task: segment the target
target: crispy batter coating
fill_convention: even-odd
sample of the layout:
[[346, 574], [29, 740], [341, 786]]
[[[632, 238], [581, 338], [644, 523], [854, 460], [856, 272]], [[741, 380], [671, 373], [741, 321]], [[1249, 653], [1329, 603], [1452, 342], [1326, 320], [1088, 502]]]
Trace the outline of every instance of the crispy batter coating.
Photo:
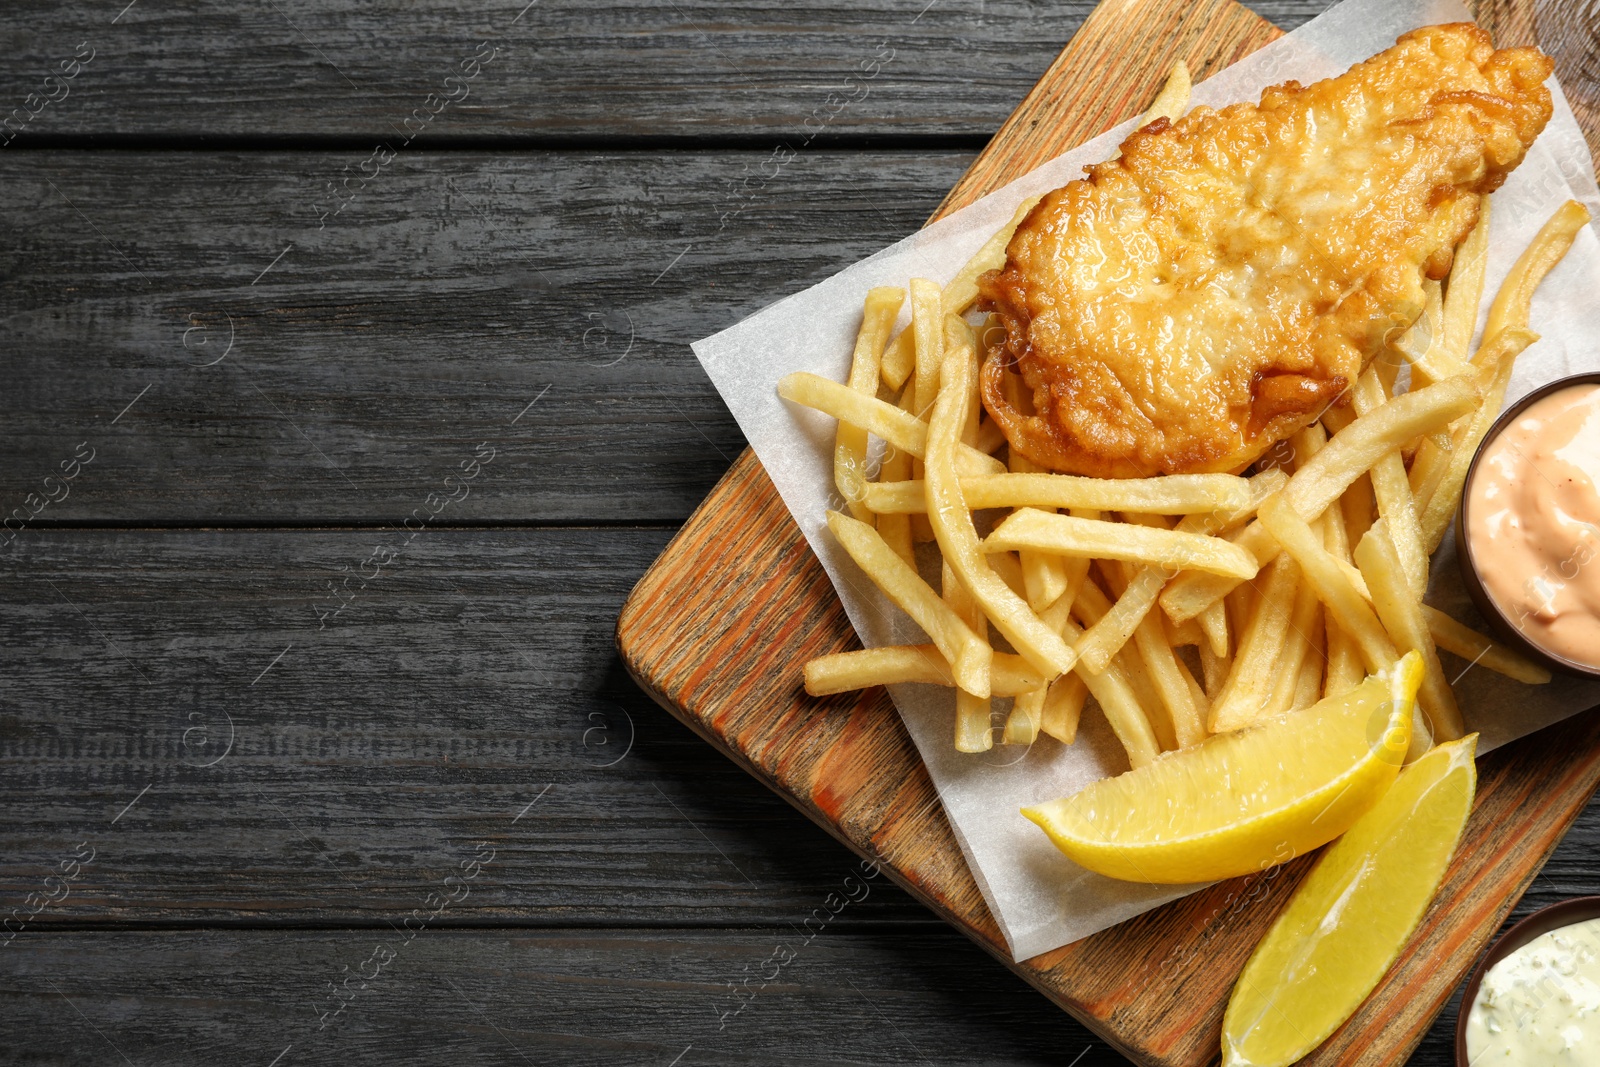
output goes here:
[[[983, 401], [1014, 449], [1050, 469], [1104, 478], [1239, 470], [1336, 401], [1386, 341], [1409, 327], [1424, 309], [1423, 279], [1446, 276], [1456, 247], [1479, 218], [1479, 194], [1495, 190], [1518, 164], [1551, 115], [1550, 60], [1533, 48], [1494, 50], [1487, 34], [1470, 23], [1419, 29], [1343, 75], [1305, 87], [1293, 81], [1264, 90], [1260, 103], [1196, 109], [1172, 124], [1159, 119], [1128, 137], [1120, 156], [1046, 196], [1015, 233], [1004, 269], [983, 276], [981, 297], [999, 316], [1006, 334], [984, 366]], [[1007, 403], [1004, 371], [1020, 370], [1032, 399], [1032, 412]]]

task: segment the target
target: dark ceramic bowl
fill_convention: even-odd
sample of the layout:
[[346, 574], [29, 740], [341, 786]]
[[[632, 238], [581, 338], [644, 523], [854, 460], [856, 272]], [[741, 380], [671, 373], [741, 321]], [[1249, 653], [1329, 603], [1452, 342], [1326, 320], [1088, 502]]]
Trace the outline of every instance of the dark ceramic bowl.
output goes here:
[[1540, 909], [1512, 927], [1493, 943], [1472, 972], [1466, 984], [1457, 1017], [1455, 1048], [1456, 1067], [1469, 1067], [1467, 1048], [1467, 1020], [1485, 974], [1502, 959], [1546, 933], [1560, 928], [1600, 917], [1600, 896], [1587, 896], [1568, 900]]
[[1467, 590], [1478, 610], [1507, 644], [1554, 671], [1588, 677], [1600, 677], [1600, 667], [1569, 660], [1534, 643], [1494, 601], [1484, 586], [1466, 531], [1466, 514], [1479, 464], [1488, 445], [1532, 404], [1565, 388], [1581, 385], [1600, 385], [1600, 371], [1561, 378], [1535, 390], [1502, 413], [1489, 429], [1469, 465], [1461, 499], [1455, 518], [1455, 529], [1457, 561]]

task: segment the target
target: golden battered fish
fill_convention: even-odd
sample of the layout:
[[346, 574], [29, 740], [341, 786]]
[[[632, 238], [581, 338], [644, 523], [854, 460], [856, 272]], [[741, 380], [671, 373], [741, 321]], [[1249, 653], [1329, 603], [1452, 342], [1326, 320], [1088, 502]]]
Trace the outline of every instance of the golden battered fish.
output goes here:
[[[1012, 446], [1029, 459], [1054, 470], [1107, 478], [1240, 470], [1337, 400], [1386, 341], [1408, 328], [1424, 310], [1423, 280], [1447, 275], [1456, 246], [1478, 221], [1480, 195], [1500, 186], [1551, 116], [1550, 60], [1533, 48], [1494, 50], [1487, 34], [1470, 23], [1419, 29], [1338, 77], [1303, 87], [1293, 81], [1264, 90], [1260, 103], [1196, 109], [1173, 123], [1161, 118], [1129, 136], [1120, 156], [1046, 196], [1018, 228], [1007, 249], [1007, 265], [980, 281], [981, 301], [998, 314], [1006, 334], [984, 365], [982, 398]], [[1004, 371], [1019, 370], [1034, 410], [1008, 404]]]

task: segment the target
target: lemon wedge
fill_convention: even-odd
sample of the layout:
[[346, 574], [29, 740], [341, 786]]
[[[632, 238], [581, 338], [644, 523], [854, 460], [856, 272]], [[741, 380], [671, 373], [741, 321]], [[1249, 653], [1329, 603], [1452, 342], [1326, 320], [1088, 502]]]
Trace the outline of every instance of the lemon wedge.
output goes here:
[[1040, 826], [1062, 852], [1084, 868], [1122, 880], [1181, 885], [1254, 873], [1309, 851], [1340, 835], [1392, 785], [1409, 745], [1412, 710], [1424, 665], [1413, 651], [1387, 671], [1370, 677], [1348, 693], [1238, 732], [1219, 735], [1118, 776], [1097, 782], [1073, 796], [1024, 809], [1022, 814]]
[[1222, 1042], [1224, 1067], [1277, 1067], [1295, 1062], [1327, 1038], [1365, 999], [1394, 961], [1435, 894], [1470, 814], [1475, 788], [1475, 733], [1431, 750], [1400, 774], [1392, 788], [1322, 855], [1248, 961], [1234, 988], [1224, 1019]]

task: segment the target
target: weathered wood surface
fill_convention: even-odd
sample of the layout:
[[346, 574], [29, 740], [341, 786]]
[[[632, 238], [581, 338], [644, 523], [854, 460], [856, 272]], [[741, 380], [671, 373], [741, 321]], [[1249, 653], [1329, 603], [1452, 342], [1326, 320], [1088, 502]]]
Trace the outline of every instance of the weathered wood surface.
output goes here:
[[[619, 646], [630, 669], [663, 704], [863, 855], [885, 860], [887, 872], [1102, 1036], [1140, 1063], [1199, 1067], [1215, 1057], [1221, 1017], [1234, 976], [1305, 869], [1304, 861], [1261, 877], [1217, 886], [1054, 952], [1013, 964], [935, 800], [934, 790], [882, 691], [815, 701], [799, 690], [797, 668], [806, 658], [855, 643], [833, 592], [757, 462], [746, 452], [637, 588], [619, 621]], [[1420, 1041], [1457, 982], [1600, 782], [1600, 718], [1588, 715], [1485, 759], [1473, 825], [1434, 907], [1375, 995], [1306, 1062], [1328, 1064], [1403, 1058]], [[1194, 68], [1247, 53], [1271, 38], [1270, 26], [1226, 1], [1179, 9], [1148, 3], [1099, 9], [941, 207], [944, 214], [1039, 162], [1036, 142], [1071, 145], [1142, 106], [1123, 84], [1081, 83], [1075, 73], [1096, 67], [1130, 35], [1165, 41]], [[1174, 56], [1163, 50], [1132, 83], [1151, 93]]]
[[[946, 927], [886, 937], [852, 920], [852, 904], [809, 941], [791, 929], [538, 932], [423, 930], [407, 941], [388, 930], [260, 931], [166, 931], [44, 935], [15, 941], [0, 964], [0, 995], [8, 1010], [0, 1031], [7, 1063], [121, 1063], [117, 1049], [135, 1064], [266, 1064], [288, 1047], [279, 1067], [342, 1063], [558, 1064], [657, 1067], [715, 1064], [912, 1064], [1065, 1065], [1084, 1053], [1078, 1067], [1107, 1063], [1109, 1053], [1011, 975], [993, 971], [978, 951]], [[320, 1013], [336, 1010], [328, 988], [348, 975], [377, 975], [351, 981], [348, 1007], [319, 1030]], [[749, 977], [752, 994], [741, 1011], [728, 986]], [[366, 963], [380, 944], [395, 954], [382, 971]]]
[[[36, 923], [297, 921], [327, 924], [398, 921], [471, 843], [486, 840], [499, 856], [471, 900], [471, 923], [772, 924], [799, 920], [854, 861], [842, 849], [643, 697], [616, 664], [609, 633], [625, 593], [668, 539], [666, 530], [425, 531], [412, 540], [379, 531], [25, 532], [0, 567], [0, 646], [6, 649], [0, 699], [0, 918], [22, 903], [82, 840], [99, 854], [66, 896], [39, 913]], [[927, 913], [895, 890], [856, 910], [877, 921], [924, 921]], [[332, 584], [349, 580], [347, 606], [319, 629]], [[362, 589], [364, 565], [380, 547], [399, 553]]]
[[[693, 142], [697, 138], [749, 137], [768, 142], [847, 137], [986, 138], [1008, 115], [1093, 7], [1091, 0], [1045, 3], [1034, 0], [880, 0], [848, 5], [797, 5], [776, 0], [562, 3], [519, 0], [475, 8], [452, 0], [317, 3], [295, 0], [256, 5], [136, 3], [119, 16], [122, 4], [28, 0], [11, 6], [0, 34], [0, 115], [23, 104], [83, 41], [96, 51], [59, 100], [39, 110], [16, 144], [70, 137], [194, 139], [228, 137], [392, 139], [413, 110], [441, 107], [429, 93], [457, 98], [429, 121], [418, 142], [465, 138], [544, 143], [624, 138]], [[1280, 26], [1297, 24], [1327, 6], [1326, 0], [1271, 0], [1257, 6]], [[484, 40], [501, 50], [470, 82], [444, 84]]]
[[100, 451], [94, 468], [66, 499], [39, 512], [38, 523], [399, 523], [478, 441], [494, 441], [505, 453], [478, 492], [447, 511], [446, 522], [681, 522], [743, 446], [743, 439], [687, 345], [913, 231], [973, 157], [967, 152], [813, 152], [800, 157], [756, 194], [729, 200], [730, 183], [759, 167], [764, 152], [424, 153], [400, 156], [319, 230], [320, 185], [365, 154], [68, 151], [0, 154], [0, 183], [16, 209], [0, 251], [0, 302], [6, 321], [8, 387], [0, 392], [0, 514], [18, 506], [84, 440]]

